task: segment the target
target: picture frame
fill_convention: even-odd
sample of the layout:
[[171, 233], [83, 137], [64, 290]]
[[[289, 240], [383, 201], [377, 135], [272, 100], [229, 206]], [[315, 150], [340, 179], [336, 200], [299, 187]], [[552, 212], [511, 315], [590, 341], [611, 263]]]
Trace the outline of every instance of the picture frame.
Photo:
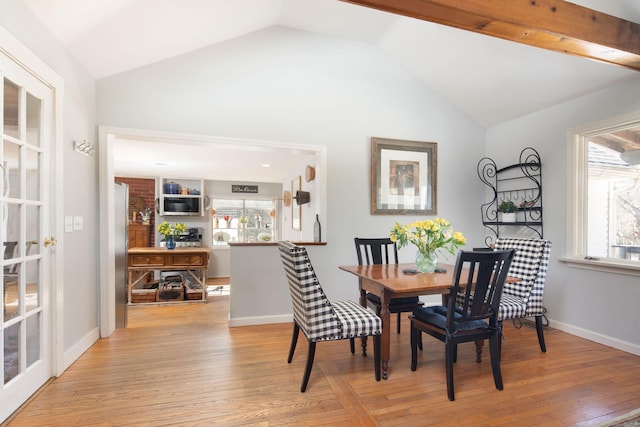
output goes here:
[[371, 137], [371, 215], [437, 215], [437, 143]]

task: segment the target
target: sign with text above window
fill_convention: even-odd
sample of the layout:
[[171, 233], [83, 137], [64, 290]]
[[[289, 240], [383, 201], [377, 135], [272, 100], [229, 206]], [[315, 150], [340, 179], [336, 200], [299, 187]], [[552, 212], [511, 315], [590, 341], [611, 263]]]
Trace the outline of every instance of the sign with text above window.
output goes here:
[[250, 193], [257, 194], [258, 192], [258, 186], [256, 185], [244, 185], [232, 184], [232, 193]]

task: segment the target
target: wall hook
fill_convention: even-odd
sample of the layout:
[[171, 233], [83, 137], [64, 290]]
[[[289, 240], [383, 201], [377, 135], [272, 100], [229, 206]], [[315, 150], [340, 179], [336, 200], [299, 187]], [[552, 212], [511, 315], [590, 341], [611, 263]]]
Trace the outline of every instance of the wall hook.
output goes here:
[[95, 145], [86, 141], [87, 140], [82, 140], [82, 142], [73, 141], [73, 147], [74, 151], [80, 154], [87, 156], [93, 156], [95, 151]]

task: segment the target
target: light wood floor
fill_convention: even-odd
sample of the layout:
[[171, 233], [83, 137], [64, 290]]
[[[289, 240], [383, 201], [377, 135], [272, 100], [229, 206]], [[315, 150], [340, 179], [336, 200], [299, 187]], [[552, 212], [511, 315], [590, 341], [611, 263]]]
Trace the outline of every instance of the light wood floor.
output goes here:
[[392, 334], [392, 355], [389, 380], [378, 382], [374, 379], [372, 355], [366, 358], [349, 353], [347, 341], [318, 344], [315, 362], [307, 392], [302, 394], [299, 389], [306, 358], [306, 341], [302, 336], [292, 365], [286, 363], [292, 324], [283, 324], [227, 328], [228, 296], [210, 297], [208, 304], [133, 307], [129, 312], [129, 327], [95, 344], [61, 376], [50, 383], [9, 422], [8, 426], [189, 426], [193, 425], [250, 426], [338, 425], [351, 426], [572, 426], [593, 425], [640, 407], [640, 357], [629, 354], [554, 330], [546, 330], [548, 353], [540, 353], [534, 329], [529, 324], [518, 330], [510, 324], [505, 325], [502, 366], [505, 390], [499, 391], [494, 387], [488, 355], [481, 364], [474, 362], [474, 344], [461, 345], [455, 370], [456, 401], [450, 402], [446, 395], [443, 344], [426, 336], [417, 372], [410, 372], [408, 320], [404, 319], [402, 335]]

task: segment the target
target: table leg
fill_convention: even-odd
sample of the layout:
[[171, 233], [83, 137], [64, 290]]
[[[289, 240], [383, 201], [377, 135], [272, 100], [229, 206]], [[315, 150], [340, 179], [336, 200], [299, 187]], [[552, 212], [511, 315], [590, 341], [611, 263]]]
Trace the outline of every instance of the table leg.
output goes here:
[[[148, 272], [140, 271], [129, 270], [128, 273], [128, 302], [130, 305], [131, 301], [131, 297], [132, 291], [135, 285], [139, 283], [147, 276]], [[135, 276], [138, 275], [137, 279]]]
[[390, 358], [390, 337], [391, 323], [389, 307], [390, 299], [389, 294], [384, 291], [380, 297], [381, 301], [381, 311], [380, 315], [382, 323], [381, 348], [382, 372], [382, 379], [388, 379], [388, 366]]
[[476, 360], [479, 364], [481, 362], [484, 340], [477, 340], [479, 341], [475, 341], [476, 351]]
[[[186, 270], [191, 276], [191, 277], [197, 281], [197, 282], [201, 287], [203, 291], [201, 300], [205, 300], [206, 302], [207, 292], [207, 288], [206, 277], [207, 269], [202, 269], [196, 270], [194, 271], [198, 271], [200, 276], [196, 275], [193, 270]], [[186, 300], [186, 296], [185, 294], [185, 298]]]
[[366, 292], [367, 291], [363, 289], [360, 281], [359, 291], [360, 289], [360, 297], [359, 301], [362, 307], [367, 307]]
[[[359, 280], [360, 296], [360, 301], [361, 306], [367, 308], [367, 302], [366, 297], [367, 291], [362, 288], [361, 283], [362, 285], [361, 279]], [[361, 338], [361, 345], [362, 355], [366, 357], [367, 343], [367, 337], [365, 336]]]

